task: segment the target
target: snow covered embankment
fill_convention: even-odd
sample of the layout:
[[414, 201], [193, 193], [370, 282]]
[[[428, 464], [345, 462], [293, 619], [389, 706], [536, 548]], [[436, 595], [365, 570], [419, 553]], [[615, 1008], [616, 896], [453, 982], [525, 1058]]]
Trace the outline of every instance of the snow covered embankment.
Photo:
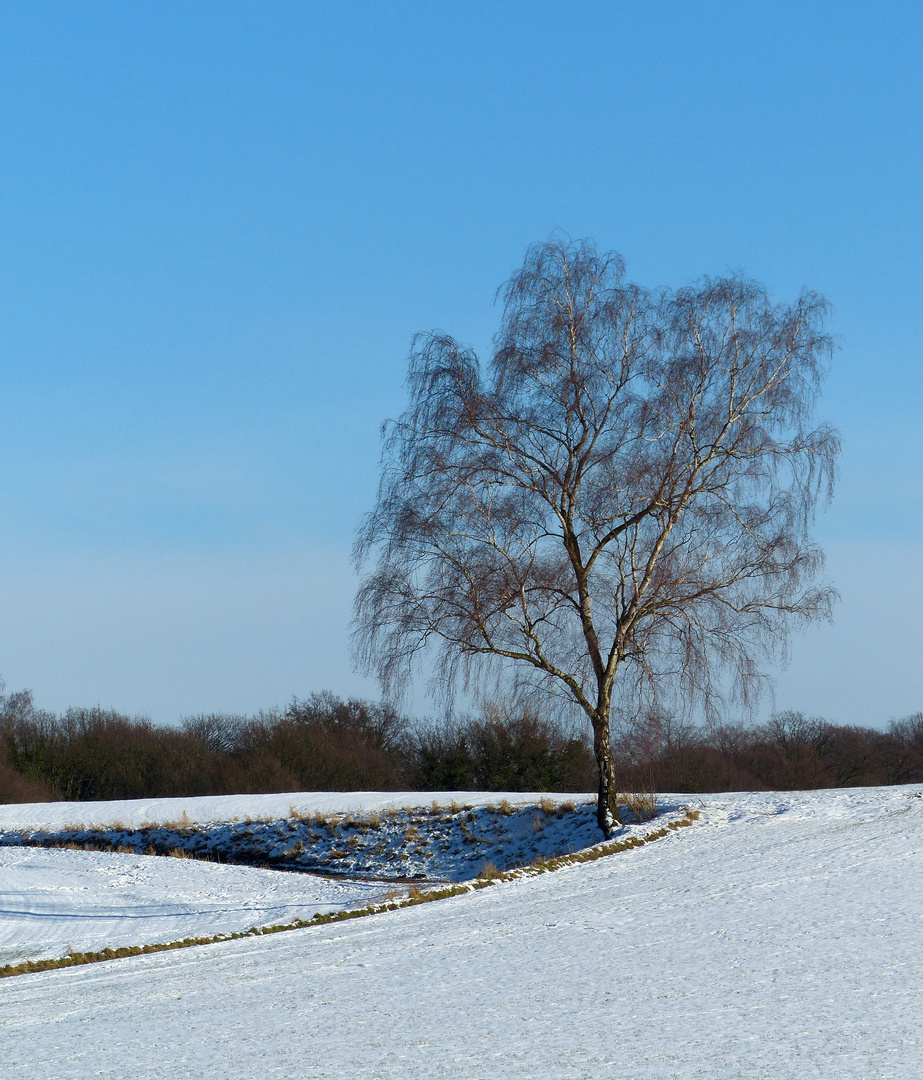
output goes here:
[[260, 869], [124, 854], [10, 847], [0, 848], [0, 967], [80, 953], [179, 941], [185, 938], [246, 932], [254, 927], [292, 922], [377, 900], [383, 891], [380, 883], [325, 880], [305, 875], [282, 874]]
[[371, 812], [339, 814], [321, 810], [303, 811], [294, 802], [285, 818], [194, 822], [186, 812], [181, 821], [145, 822], [135, 826], [111, 820], [103, 827], [74, 822], [58, 828], [8, 828], [0, 832], [0, 845], [64, 846], [140, 854], [186, 854], [215, 861], [348, 877], [396, 881], [458, 881], [474, 879], [488, 862], [501, 871], [586, 848], [601, 840], [592, 804], [544, 797], [536, 804], [516, 807], [502, 796], [499, 802], [480, 806], [452, 801], [447, 807], [434, 800], [429, 808], [389, 807]]
[[[591, 805], [545, 798], [535, 805], [515, 808], [504, 797], [499, 805], [374, 811], [366, 817], [301, 811], [294, 805], [292, 817], [270, 821], [206, 822], [165, 822], [130, 828], [114, 820], [120, 804], [93, 804], [90, 812], [108, 826], [72, 826], [56, 829], [8, 829], [0, 838], [0, 967], [79, 953], [179, 941], [185, 938], [246, 932], [256, 927], [293, 923], [386, 901], [395, 884], [469, 880], [481, 873], [546, 860], [594, 845], [600, 839]], [[60, 804], [0, 808], [32, 821], [63, 814]], [[629, 843], [658, 824], [639, 823], [623, 831]], [[303, 871], [285, 874], [253, 867], [218, 865], [219, 860]], [[148, 857], [151, 850], [183, 856], [191, 852], [204, 859]], [[237, 809], [255, 809], [251, 800], [240, 798]], [[121, 804], [128, 817], [139, 807]], [[197, 806], [207, 818], [216, 808]], [[296, 796], [302, 806], [311, 796]], [[680, 816], [664, 813], [662, 822]]]

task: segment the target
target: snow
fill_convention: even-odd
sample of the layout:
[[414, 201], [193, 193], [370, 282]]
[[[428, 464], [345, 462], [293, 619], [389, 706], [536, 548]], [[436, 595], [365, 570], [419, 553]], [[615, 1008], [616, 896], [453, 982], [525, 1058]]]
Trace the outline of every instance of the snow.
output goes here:
[[[294, 811], [306, 817], [317, 813], [329, 815], [364, 814], [408, 807], [447, 806], [454, 802], [471, 806], [494, 805], [505, 799], [513, 806], [531, 806], [546, 797], [546, 793], [448, 792], [319, 792], [130, 800], [95, 802], [66, 802], [0, 805], [0, 831], [21, 828], [60, 828], [69, 824], [105, 826], [117, 823], [129, 826], [182, 821], [185, 817], [195, 823], [288, 818]], [[586, 793], [554, 793], [553, 800], [583, 802], [593, 797]]]
[[315, 913], [333, 911], [379, 898], [384, 890], [380, 883], [343, 881], [243, 867], [212, 864], [189, 859], [77, 851], [8, 847], [0, 849], [0, 966], [25, 960], [65, 956], [69, 951], [82, 952], [246, 931], [253, 927], [310, 919]]
[[[86, 952], [246, 931], [254, 927], [290, 923], [324, 913], [381, 901], [390, 893], [406, 894], [408, 884], [474, 879], [488, 860], [501, 869], [586, 847], [599, 841], [593, 806], [570, 803], [559, 813], [545, 797], [546, 809], [459, 805], [434, 812], [434, 805], [365, 815], [297, 816], [264, 821], [255, 820], [251, 811], [268, 807], [262, 795], [189, 806], [185, 800], [167, 804], [160, 824], [125, 825], [151, 812], [151, 805], [91, 804], [92, 818], [107, 825], [57, 827], [75, 814], [55, 804], [0, 808], [33, 822], [46, 821], [46, 829], [10, 827], [0, 832], [0, 965]], [[270, 809], [343, 804], [349, 798], [304, 793], [269, 802]], [[151, 857], [150, 851], [194, 853], [200, 858], [267, 864], [302, 872], [290, 873], [183, 858]], [[101, 840], [118, 852], [69, 850], [75, 846], [93, 846]], [[65, 850], [23, 846], [39, 842], [69, 845]], [[223, 810], [244, 819], [228, 823], [215, 820]], [[190, 808], [204, 823], [192, 826]], [[185, 817], [169, 821], [178, 809]]]
[[[637, 850], [441, 901], [338, 924], [0, 981], [3, 1080], [151, 1077], [205, 1080], [257, 1076], [292, 1078], [625, 1078], [629, 1080], [799, 1080], [809, 1078], [917, 1080], [923, 1055], [923, 791], [918, 787], [703, 796], [699, 822]], [[240, 869], [201, 863], [205, 873]], [[52, 850], [49, 858], [90, 855]], [[185, 867], [191, 860], [150, 860]]]
[[510, 803], [475, 806], [452, 801], [446, 806], [392, 808], [363, 815], [331, 815], [316, 809], [311, 815], [297, 811], [290, 817], [255, 821], [250, 814], [232, 823], [209, 820], [194, 825], [188, 815], [179, 821], [130, 826], [120, 821], [94, 827], [73, 824], [52, 830], [19, 827], [0, 832], [0, 844], [49, 844], [107, 848], [141, 854], [166, 854], [180, 850], [200, 858], [321, 874], [406, 881], [461, 881], [475, 878], [488, 862], [505, 871], [539, 857], [548, 858], [591, 846], [601, 839], [593, 804], [541, 799], [541, 804], [517, 808]]

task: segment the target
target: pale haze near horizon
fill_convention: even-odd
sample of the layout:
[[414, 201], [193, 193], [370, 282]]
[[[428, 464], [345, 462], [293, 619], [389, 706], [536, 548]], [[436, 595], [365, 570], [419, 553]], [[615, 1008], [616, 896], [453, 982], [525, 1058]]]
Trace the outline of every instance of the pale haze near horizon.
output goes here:
[[[829, 297], [838, 347], [817, 416], [838, 426], [845, 441], [836, 496], [815, 527], [841, 598], [833, 622], [791, 637], [791, 662], [759, 715], [782, 707], [874, 727], [923, 708], [920, 650], [923, 282], [920, 192], [922, 14], [916, 5], [778, 4], [764, 11], [725, 3], [644, 5], [473, 4], [452, 11], [427, 5], [163, 4], [148, 8], [10, 3], [0, 13], [0, 191], [0, 348], [4, 513], [0, 522], [0, 671], [9, 691], [29, 687], [42, 708], [100, 704], [168, 723], [201, 711], [255, 712], [326, 687], [343, 696], [376, 697], [376, 685], [351, 667], [352, 536], [377, 487], [380, 421], [402, 410], [407, 356], [413, 333], [440, 327], [487, 355], [501, 314], [493, 296], [531, 244], [559, 229], [625, 255], [629, 277], [653, 287], [742, 268], [786, 302], [809, 287]], [[435, 710], [420, 680], [407, 707], [419, 715]]]

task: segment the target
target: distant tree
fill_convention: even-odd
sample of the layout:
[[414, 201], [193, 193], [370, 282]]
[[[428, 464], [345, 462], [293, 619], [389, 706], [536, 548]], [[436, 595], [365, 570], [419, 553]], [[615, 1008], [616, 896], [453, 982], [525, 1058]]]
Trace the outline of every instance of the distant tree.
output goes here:
[[440, 724], [422, 723], [413, 731], [409, 740], [410, 779], [414, 787], [426, 790], [535, 791], [583, 791], [593, 778], [593, 758], [584, 740], [577, 738], [527, 706], [501, 699], [484, 699], [475, 715], [455, 717]]
[[923, 712], [919, 712], [900, 720], [892, 721], [888, 729], [887, 772], [889, 782], [896, 783], [923, 782]]
[[831, 492], [838, 438], [829, 426], [812, 427], [813, 405], [832, 344], [821, 328], [827, 304], [813, 292], [803, 292], [791, 306], [773, 306], [762, 286], [741, 276], [707, 279], [677, 291], [651, 291], [625, 281], [621, 257], [597, 252], [591, 243], [555, 241], [534, 245], [503, 291], [505, 314], [486, 372], [473, 352], [441, 332], [418, 336], [410, 356], [408, 409], [386, 428], [378, 501], [360, 529], [355, 550], [360, 566], [375, 561], [361, 583], [356, 602], [356, 654], [390, 694], [405, 685], [423, 648], [436, 643], [435, 683], [449, 692], [489, 673], [556, 689], [582, 710], [592, 725], [598, 776], [598, 822], [608, 835], [618, 821], [610, 729], [613, 708], [673, 693], [714, 713], [723, 685], [745, 699], [760, 687], [762, 663], [784, 649], [791, 623], [829, 616], [834, 590], [815, 581], [824, 559], [808, 535], [817, 499]]

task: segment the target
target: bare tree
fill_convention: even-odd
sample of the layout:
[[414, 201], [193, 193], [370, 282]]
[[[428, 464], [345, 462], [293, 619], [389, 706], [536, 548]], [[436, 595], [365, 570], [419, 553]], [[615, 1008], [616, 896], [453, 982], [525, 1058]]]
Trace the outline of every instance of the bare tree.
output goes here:
[[828, 426], [812, 427], [813, 405], [832, 344], [822, 329], [826, 301], [806, 291], [790, 306], [773, 306], [762, 286], [741, 276], [704, 280], [678, 291], [648, 290], [624, 281], [621, 257], [597, 252], [592, 243], [555, 241], [534, 245], [503, 290], [504, 314], [490, 365], [483, 372], [474, 353], [440, 332], [416, 337], [410, 359], [408, 409], [384, 428], [383, 468], [377, 503], [360, 528], [355, 551], [360, 566], [375, 558], [358, 591], [355, 619], [357, 658], [380, 677], [385, 693], [401, 691], [424, 647], [436, 644], [435, 682], [445, 689], [496, 673], [563, 692], [591, 721], [599, 775], [598, 822], [608, 835], [619, 821], [609, 728], [613, 710], [672, 694], [715, 712], [724, 689], [747, 701], [760, 686], [762, 663], [784, 651], [791, 622], [829, 615], [834, 590], [814, 584], [824, 558], [808, 534], [818, 497], [830, 497], [839, 438]]

